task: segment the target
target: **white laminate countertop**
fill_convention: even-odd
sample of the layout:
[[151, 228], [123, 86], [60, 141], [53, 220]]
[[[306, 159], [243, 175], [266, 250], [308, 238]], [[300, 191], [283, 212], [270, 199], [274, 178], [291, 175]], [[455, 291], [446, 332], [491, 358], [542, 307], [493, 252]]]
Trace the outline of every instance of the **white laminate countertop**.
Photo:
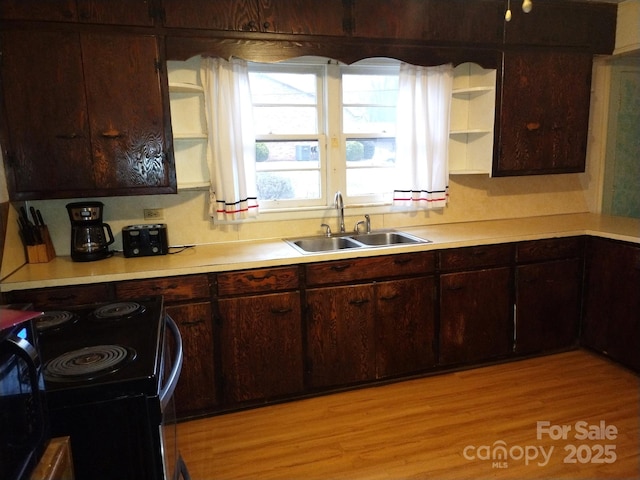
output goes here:
[[4, 292], [27, 289], [140, 279], [278, 266], [397, 253], [422, 251], [578, 235], [586, 234], [631, 242], [640, 244], [640, 219], [584, 213], [435, 225], [398, 229], [432, 241], [427, 244], [369, 248], [317, 254], [302, 254], [281, 239], [260, 240], [198, 245], [175, 254], [136, 258], [125, 258], [120, 252], [107, 259], [90, 262], [73, 262], [69, 256], [60, 256], [47, 263], [39, 264], [26, 264], [0, 282], [0, 291]]

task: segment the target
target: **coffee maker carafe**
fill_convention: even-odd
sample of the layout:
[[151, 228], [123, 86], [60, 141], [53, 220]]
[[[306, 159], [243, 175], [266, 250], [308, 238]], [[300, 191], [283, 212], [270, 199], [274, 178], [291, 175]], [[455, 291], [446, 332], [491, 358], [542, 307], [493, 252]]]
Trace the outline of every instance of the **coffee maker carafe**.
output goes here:
[[96, 201], [85, 202], [71, 203], [66, 205], [70, 219], [72, 228], [71, 235], [71, 258], [75, 261], [92, 261], [102, 259], [111, 255], [108, 246], [115, 242], [110, 226], [102, 221], [102, 213], [104, 204]]

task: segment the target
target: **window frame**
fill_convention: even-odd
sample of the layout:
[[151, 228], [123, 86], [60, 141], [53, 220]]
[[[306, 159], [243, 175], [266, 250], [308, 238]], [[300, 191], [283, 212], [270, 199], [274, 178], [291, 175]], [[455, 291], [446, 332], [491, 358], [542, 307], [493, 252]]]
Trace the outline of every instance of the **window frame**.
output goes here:
[[[317, 115], [318, 135], [276, 134], [256, 135], [256, 142], [292, 140], [317, 140], [319, 151], [320, 198], [308, 200], [301, 199], [287, 200], [260, 200], [261, 215], [279, 212], [298, 212], [332, 207], [335, 192], [341, 191], [348, 207], [368, 206], [370, 211], [371, 207], [383, 207], [388, 210], [391, 200], [391, 191], [383, 194], [347, 196], [347, 171], [364, 167], [356, 165], [348, 166], [346, 159], [346, 139], [357, 138], [383, 138], [383, 136], [373, 132], [362, 133], [344, 132], [343, 125], [342, 77], [343, 73], [354, 74], [377, 74], [383, 72], [399, 74], [399, 60], [380, 58], [368, 59], [349, 65], [325, 58], [311, 57], [302, 57], [283, 62], [270, 64], [249, 62], [249, 72], [260, 72], [315, 73], [317, 77]], [[385, 137], [395, 138], [395, 133]]]

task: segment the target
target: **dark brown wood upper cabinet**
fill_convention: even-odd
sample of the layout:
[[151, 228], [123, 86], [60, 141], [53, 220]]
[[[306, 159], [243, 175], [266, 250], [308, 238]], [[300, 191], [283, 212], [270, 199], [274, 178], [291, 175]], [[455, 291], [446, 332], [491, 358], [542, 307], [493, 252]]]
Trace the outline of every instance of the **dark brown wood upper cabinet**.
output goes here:
[[153, 26], [153, 0], [54, 0], [1, 0], [0, 5], [0, 19], [12, 20], [74, 22], [121, 25]]
[[525, 14], [520, 7], [520, 2], [512, 2], [512, 18], [510, 22], [505, 22], [505, 45], [529, 45], [575, 47], [582, 47], [594, 53], [611, 54], [615, 45], [615, 33], [617, 14], [617, 5], [611, 3], [575, 2], [566, 2], [535, 0], [531, 12]]
[[8, 30], [2, 33], [2, 55], [1, 76], [6, 115], [5, 136], [3, 144], [9, 190], [12, 200], [162, 193], [175, 193], [175, 167], [170, 144], [170, 123], [161, 85], [158, 45], [155, 37], [146, 35], [102, 34], [47, 31]]
[[268, 32], [273, 33], [323, 35], [338, 36], [344, 34], [343, 26], [345, 14], [342, 0], [325, 0], [321, 2], [312, 0], [220, 0], [205, 2], [201, 0], [163, 0], [165, 26], [170, 27], [252, 32]]
[[498, 45], [502, 43], [504, 18], [504, 2], [493, 0], [470, 1], [466, 0], [353, 0], [353, 35], [359, 37], [418, 40], [449, 43], [465, 43]]
[[501, 103], [496, 112], [499, 122], [499, 139], [496, 143], [493, 171], [493, 176], [505, 176], [583, 172], [585, 167], [592, 69], [592, 55], [588, 53], [577, 53], [546, 50], [523, 52], [505, 52], [504, 57], [501, 93]]

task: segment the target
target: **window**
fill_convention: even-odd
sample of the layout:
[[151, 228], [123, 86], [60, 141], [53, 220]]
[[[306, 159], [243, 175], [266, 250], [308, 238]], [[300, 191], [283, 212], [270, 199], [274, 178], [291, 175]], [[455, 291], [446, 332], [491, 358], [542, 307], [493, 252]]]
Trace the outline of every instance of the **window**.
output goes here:
[[256, 168], [261, 210], [309, 207], [325, 207], [330, 204], [336, 191], [342, 191], [346, 202], [352, 205], [390, 202], [389, 176], [395, 165], [395, 131], [399, 62], [391, 60], [372, 60], [349, 66], [322, 59], [312, 62], [307, 59], [300, 59], [296, 61], [276, 64], [249, 64], [250, 80], [256, 136]]

